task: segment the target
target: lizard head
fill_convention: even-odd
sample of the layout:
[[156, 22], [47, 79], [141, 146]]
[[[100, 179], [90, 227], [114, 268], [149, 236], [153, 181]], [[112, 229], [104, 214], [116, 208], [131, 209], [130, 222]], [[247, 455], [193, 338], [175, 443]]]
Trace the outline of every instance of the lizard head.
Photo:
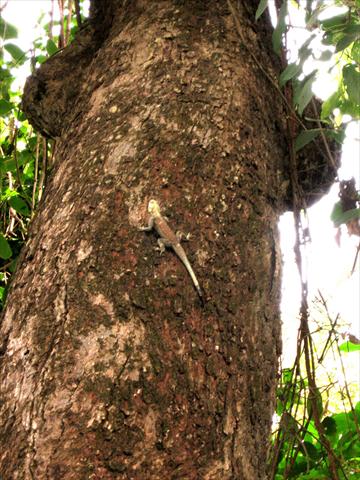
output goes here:
[[148, 212], [151, 216], [155, 217], [159, 217], [160, 215], [160, 207], [158, 203], [155, 199], [151, 199], [149, 202], [148, 207]]

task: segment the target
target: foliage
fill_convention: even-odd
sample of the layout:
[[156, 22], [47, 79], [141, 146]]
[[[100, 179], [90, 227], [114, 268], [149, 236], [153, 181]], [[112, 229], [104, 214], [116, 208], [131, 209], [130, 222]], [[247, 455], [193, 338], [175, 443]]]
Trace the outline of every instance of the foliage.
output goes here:
[[[337, 316], [334, 321], [329, 314], [325, 299], [320, 295], [316, 302], [322, 307], [321, 318], [327, 317], [326, 323], [322, 320], [316, 332], [311, 334], [311, 359], [316, 376], [320, 379], [319, 370], [325, 369], [327, 377], [321, 386], [312, 391], [306, 364], [306, 350], [302, 348], [303, 342], [299, 337], [296, 360], [293, 367], [283, 370], [277, 392], [277, 403], [276, 412], [279, 420], [273, 439], [273, 448], [271, 456], [271, 478], [278, 479], [290, 478], [309, 479], [327, 479], [331, 478], [348, 479], [360, 479], [360, 401], [355, 406], [352, 400], [356, 386], [347, 385], [345, 373], [353, 361], [352, 357], [360, 346], [348, 340], [341, 344], [339, 331], [342, 327]], [[334, 476], [329, 463], [329, 450], [331, 450], [336, 463], [337, 477]], [[317, 413], [313, 408], [313, 402], [315, 402]], [[319, 423], [315, 420], [318, 415]]]
[[[277, 459], [275, 479], [292, 478], [311, 479], [327, 479], [332, 477], [328, 461], [328, 455], [311, 414], [308, 401], [309, 395], [306, 377], [302, 376], [301, 370], [297, 368], [291, 369], [285, 369], [282, 373], [282, 377], [278, 392], [277, 413], [281, 419], [277, 430], [274, 435], [275, 439], [274, 446], [277, 450]], [[321, 417], [321, 426], [338, 462], [339, 478], [360, 478], [360, 444], [359, 440], [360, 402], [348, 411], [337, 413], [331, 413], [327, 411]], [[323, 400], [323, 396], [329, 396], [329, 390], [324, 387], [322, 392], [318, 391], [318, 402], [322, 410], [326, 404]]]
[[[328, 62], [328, 72], [337, 77], [338, 83], [337, 89], [322, 105], [321, 120], [338, 128], [344, 115], [350, 115], [353, 120], [360, 120], [360, 72], [359, 68], [360, 58], [360, 1], [346, 2], [318, 0], [314, 2], [297, 2], [288, 0], [282, 2], [278, 12], [277, 24], [273, 34], [273, 43], [274, 49], [280, 56], [282, 46], [286, 40], [286, 35], [292, 27], [289, 23], [289, 8], [294, 6], [299, 10], [303, 9], [306, 23], [306, 29], [311, 33], [299, 49], [296, 61], [288, 64], [284, 69], [280, 77], [280, 86], [284, 86], [290, 81], [292, 82], [294, 106], [301, 115], [313, 97], [312, 88], [314, 82], [319, 76], [321, 62]], [[321, 129], [301, 132], [300, 138], [296, 140], [296, 148], [300, 149], [320, 134]], [[315, 61], [313, 70], [307, 75], [302, 74], [304, 65], [309, 59]], [[265, 11], [268, 1], [261, 0], [257, 13], [257, 18]], [[313, 47], [321, 38], [321, 54], [319, 57]], [[348, 7], [340, 14], [333, 15], [334, 7]], [[328, 130], [323, 131], [329, 136]]]
[[[327, 480], [332, 477], [328, 462], [328, 456], [317, 430], [315, 422], [306, 415], [300, 420], [286, 412], [282, 412], [279, 429], [276, 433], [277, 437], [278, 457], [277, 472], [273, 478], [280, 480], [286, 478]], [[334, 413], [323, 416], [321, 424], [335, 456], [338, 460], [339, 478], [345, 478], [360, 479], [360, 447], [359, 438], [360, 402], [355, 405], [354, 409], [346, 412]], [[294, 395], [298, 396], [301, 405], [304, 393], [300, 387], [303, 383], [303, 379], [295, 381], [286, 380], [286, 375], [290, 376], [288, 371], [284, 371], [282, 387], [278, 392], [281, 399], [284, 391], [292, 391]], [[291, 402], [287, 401], [286, 407], [294, 409], [293, 397]], [[279, 403], [278, 414], [284, 408], [284, 404]]]
[[[337, 379], [319, 388], [320, 379], [319, 370], [328, 351], [332, 350], [342, 368], [344, 378], [343, 355], [355, 355], [360, 345], [349, 340], [340, 345], [336, 328], [337, 319], [333, 322], [326, 311], [330, 324], [329, 335], [325, 342], [324, 350], [317, 358], [316, 348], [320, 343], [309, 330], [309, 307], [307, 301], [307, 283], [303, 276], [302, 264], [301, 239], [306, 237], [300, 210], [294, 209], [297, 238], [295, 252], [301, 283], [300, 325], [296, 357], [293, 369], [283, 369], [277, 395], [278, 428], [274, 434], [272, 451], [270, 455], [269, 468], [271, 479], [337, 479], [360, 478], [360, 403], [353, 405], [352, 400], [353, 396], [346, 382], [342, 397], [343, 403], [334, 410], [329, 408], [330, 396], [335, 394]], [[273, 48], [281, 58], [284, 66], [279, 81], [279, 87], [283, 90], [285, 98], [290, 102], [291, 114], [301, 126], [301, 132], [292, 141], [294, 157], [304, 147], [321, 135], [325, 144], [328, 138], [342, 142], [341, 122], [345, 119], [351, 121], [360, 120], [360, 1], [326, 1], [322, 0], [302, 2], [286, 0], [275, 0], [277, 21], [273, 34]], [[355, 187], [355, 180], [340, 181], [340, 201], [333, 207], [332, 220], [336, 226], [346, 223], [349, 233], [360, 236], [359, 219], [359, 195]], [[323, 103], [320, 118], [315, 120], [317, 128], [307, 129], [302, 119], [306, 108], [313, 99], [313, 85], [320, 73], [320, 65], [328, 61], [327, 73], [336, 74], [338, 86], [335, 92]], [[286, 65], [288, 36], [292, 28], [289, 13], [291, 9], [302, 10], [307, 31], [295, 61]], [[256, 14], [256, 19], [261, 16], [270, 2], [260, 0]], [[307, 61], [312, 60], [310, 73], [304, 74]], [[314, 48], [321, 38], [320, 57]], [[333, 6], [343, 7], [342, 11], [334, 11]], [[331, 128], [323, 128], [322, 123]], [[334, 165], [330, 157], [329, 163]]]
[[[29, 221], [33, 216], [43, 191], [51, 157], [51, 145], [47, 139], [43, 138], [32, 129], [20, 109], [21, 97], [21, 90], [14, 85], [20, 68], [25, 65], [34, 69], [59, 50], [59, 45], [64, 45], [65, 41], [71, 41], [78, 28], [77, 22], [74, 15], [70, 16], [66, 8], [61, 16], [62, 20], [55, 20], [50, 17], [50, 22], [46, 22], [44, 13], [39, 20], [39, 24], [44, 32], [34, 41], [32, 48], [25, 52], [17, 45], [18, 31], [16, 27], [0, 17], [0, 308], [3, 306], [10, 278], [14, 270], [22, 246], [26, 238]], [[60, 28], [59, 37], [54, 37], [52, 32], [53, 28]]]

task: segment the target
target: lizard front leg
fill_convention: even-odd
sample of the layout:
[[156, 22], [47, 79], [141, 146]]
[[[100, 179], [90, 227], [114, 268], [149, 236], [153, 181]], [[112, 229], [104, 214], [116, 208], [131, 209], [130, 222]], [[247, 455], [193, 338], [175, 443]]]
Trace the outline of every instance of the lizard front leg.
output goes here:
[[154, 217], [150, 217], [148, 223], [148, 225], [143, 227], [138, 227], [139, 231], [151, 231], [154, 227], [154, 221], [155, 221]]

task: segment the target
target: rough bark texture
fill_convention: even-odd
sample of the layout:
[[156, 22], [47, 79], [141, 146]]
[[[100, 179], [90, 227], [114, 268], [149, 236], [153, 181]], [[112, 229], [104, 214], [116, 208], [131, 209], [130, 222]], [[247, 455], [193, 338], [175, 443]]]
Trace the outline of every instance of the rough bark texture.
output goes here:
[[[36, 125], [49, 134], [58, 136], [56, 162], [11, 290], [1, 328], [0, 472], [2, 480], [41, 479], [264, 479], [266, 454], [274, 403], [278, 356], [280, 352], [278, 218], [284, 204], [286, 147], [283, 107], [268, 82], [249, 55], [249, 47], [269, 72], [276, 74], [268, 29], [264, 21], [252, 24], [258, 0], [239, 2], [239, 15], [247, 48], [240, 42], [226, 1], [121, 1], [96, 2], [92, 12], [94, 22], [85, 27], [86, 39], [48, 61], [28, 84], [23, 106]], [[202, 308], [187, 272], [172, 252], [159, 256], [154, 235], [137, 231], [146, 221], [146, 205], [150, 198], [158, 199], [173, 228], [193, 234], [185, 248], [206, 294], [207, 304]]]

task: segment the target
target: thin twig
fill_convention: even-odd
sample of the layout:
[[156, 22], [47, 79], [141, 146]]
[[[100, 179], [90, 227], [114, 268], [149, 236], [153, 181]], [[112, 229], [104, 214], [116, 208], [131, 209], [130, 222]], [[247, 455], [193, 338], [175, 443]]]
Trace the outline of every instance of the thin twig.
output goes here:
[[75, 8], [76, 16], [78, 27], [81, 27], [82, 25], [82, 20], [81, 13], [80, 9], [79, 0], [75, 0]]
[[6, 0], [2, 6], [0, 6], [0, 13], [5, 9], [8, 3], [8, 0]]
[[65, 47], [64, 28], [64, 0], [58, 0], [58, 4], [60, 17], [60, 29], [59, 42], [58, 46], [60, 49]]
[[49, 13], [50, 17], [49, 25], [48, 34], [50, 40], [53, 40], [53, 32], [54, 14], [54, 1], [56, 0], [51, 0], [51, 8]]
[[65, 41], [65, 45], [68, 45], [70, 37], [71, 24], [73, 0], [68, 0], [68, 11], [66, 28]]
[[15, 161], [16, 169], [17, 180], [19, 185], [19, 188], [23, 191], [24, 191], [21, 179], [20, 171], [18, 162], [17, 153], [17, 131], [18, 131], [17, 127], [15, 127], [13, 145], [14, 145], [13, 156]]
[[35, 208], [36, 194], [37, 187], [38, 173], [39, 156], [39, 152], [40, 134], [37, 134], [36, 148], [35, 153], [35, 158], [34, 175], [34, 179], [32, 195], [32, 202], [31, 206], [32, 208], [32, 212], [33, 214]]
[[357, 260], [359, 255], [360, 247], [360, 242], [359, 245], [358, 245], [354, 260], [352, 268], [350, 275], [351, 277], [355, 271]]
[[39, 183], [38, 194], [38, 203], [41, 200], [47, 172], [48, 162], [48, 154], [47, 141], [45, 137], [43, 137], [43, 147], [42, 164], [41, 175]]
[[319, 119], [319, 113], [317, 110], [316, 103], [314, 99], [315, 98], [312, 98], [311, 103], [311, 105], [315, 115], [316, 124], [320, 130], [320, 134], [326, 151], [327, 157], [331, 166], [334, 170], [335, 172], [337, 171], [337, 167], [336, 163], [329, 146], [328, 139], [327, 139]]

